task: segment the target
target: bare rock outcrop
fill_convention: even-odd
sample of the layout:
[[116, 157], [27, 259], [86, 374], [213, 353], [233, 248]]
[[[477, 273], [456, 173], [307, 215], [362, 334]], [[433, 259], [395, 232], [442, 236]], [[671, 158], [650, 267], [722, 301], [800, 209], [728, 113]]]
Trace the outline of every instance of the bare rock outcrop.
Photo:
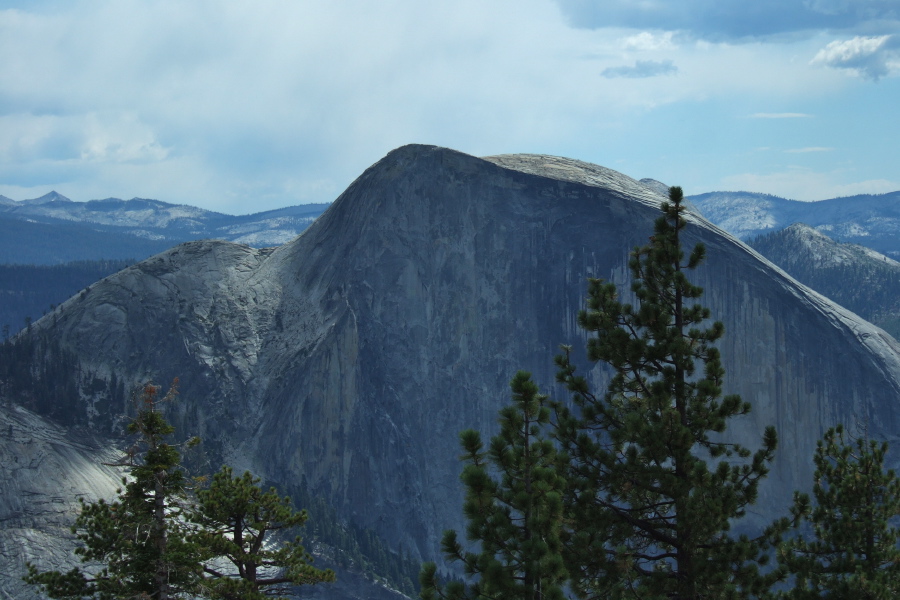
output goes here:
[[[646, 242], [662, 198], [654, 189], [608, 169], [556, 157], [517, 155], [480, 159], [443, 148], [413, 145], [395, 150], [364, 173], [301, 237], [270, 252], [222, 242], [184, 244], [102, 281], [35, 324], [77, 355], [80, 372], [127, 381], [181, 379], [181, 400], [169, 415], [181, 432], [203, 437], [208, 456], [250, 469], [273, 482], [305, 482], [314, 494], [326, 496], [342, 515], [422, 559], [437, 557], [440, 532], [449, 527], [462, 528], [457, 432], [473, 426], [489, 434], [496, 428], [496, 412], [508, 399], [508, 381], [519, 368], [529, 370], [546, 391], [558, 396], [552, 359], [560, 344], [584, 345], [575, 317], [583, 304], [587, 277], [602, 277], [627, 287], [629, 250]], [[710, 258], [694, 277], [707, 290], [703, 300], [727, 327], [722, 347], [728, 393], [739, 393], [755, 407], [727, 433], [749, 447], [757, 447], [765, 425], [777, 426], [782, 449], [757, 505], [761, 520], [785, 513], [793, 489], [810, 487], [815, 440], [829, 425], [865, 421], [871, 435], [895, 441], [900, 415], [900, 349], [892, 337], [801, 285], [734, 238], [694, 215], [686, 243], [705, 242]], [[59, 400], [83, 407], [83, 425], [98, 427], [100, 410], [116, 411], [82, 395]], [[608, 374], [599, 367], [590, 375], [601, 387]]]
[[0, 597], [11, 598], [38, 597], [21, 579], [27, 561], [44, 568], [67, 569], [73, 565], [72, 551], [74, 538], [69, 529], [78, 510], [78, 497], [89, 501], [113, 497], [120, 482], [121, 474], [101, 463], [111, 461], [117, 454], [82, 432], [71, 430], [49, 421], [19, 406], [4, 404], [0, 406], [0, 539], [0, 580]]

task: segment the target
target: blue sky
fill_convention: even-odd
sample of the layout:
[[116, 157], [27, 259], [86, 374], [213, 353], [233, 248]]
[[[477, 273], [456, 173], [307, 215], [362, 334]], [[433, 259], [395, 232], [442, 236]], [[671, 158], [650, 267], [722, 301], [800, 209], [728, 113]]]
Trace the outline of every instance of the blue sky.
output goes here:
[[601, 164], [636, 178], [649, 177], [684, 187], [688, 195], [717, 190], [749, 190], [803, 200], [900, 190], [900, 0], [507, 0], [255, 1], [0, 0], [0, 193], [17, 200], [40, 196], [53, 189], [75, 200], [147, 197], [240, 215], [298, 203], [332, 201], [357, 175], [392, 149], [410, 142], [443, 145], [476, 155], [523, 152], [561, 155]]

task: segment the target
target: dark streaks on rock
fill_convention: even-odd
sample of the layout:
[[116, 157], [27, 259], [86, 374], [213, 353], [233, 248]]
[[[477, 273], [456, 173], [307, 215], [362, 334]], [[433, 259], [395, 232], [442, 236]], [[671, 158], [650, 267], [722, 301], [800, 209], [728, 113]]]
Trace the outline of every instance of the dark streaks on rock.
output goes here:
[[[307, 481], [313, 494], [327, 497], [343, 515], [419, 559], [437, 558], [440, 533], [446, 528], [462, 529], [458, 431], [474, 426], [489, 436], [496, 428], [496, 411], [508, 401], [508, 381], [519, 368], [529, 370], [544, 390], [558, 396], [552, 359], [560, 344], [571, 344], [582, 359], [583, 339], [575, 323], [591, 275], [627, 286], [628, 251], [646, 241], [662, 197], [652, 188], [602, 167], [555, 157], [516, 155], [480, 159], [442, 148], [414, 145], [397, 149], [366, 171], [297, 240], [269, 252], [211, 240], [183, 245], [108, 278], [58, 311], [55, 332], [87, 369], [134, 384], [151, 377], [161, 384], [180, 376], [183, 388], [171, 420], [184, 435], [200, 435], [216, 457], [277, 483]], [[753, 251], [696, 216], [688, 240], [707, 243], [710, 259], [695, 277], [706, 289], [704, 301], [727, 327], [722, 346], [729, 393], [741, 393], [755, 408], [728, 434], [755, 448], [766, 424], [777, 426], [783, 449], [761, 493], [759, 512], [767, 517], [785, 512], [792, 489], [810, 484], [812, 451], [822, 430], [836, 422], [868, 417], [872, 435], [892, 439], [898, 429], [900, 376], [897, 344], [877, 329], [792, 280]], [[590, 376], [600, 386], [608, 375], [596, 368]], [[33, 327], [50, 328], [46, 318]]]

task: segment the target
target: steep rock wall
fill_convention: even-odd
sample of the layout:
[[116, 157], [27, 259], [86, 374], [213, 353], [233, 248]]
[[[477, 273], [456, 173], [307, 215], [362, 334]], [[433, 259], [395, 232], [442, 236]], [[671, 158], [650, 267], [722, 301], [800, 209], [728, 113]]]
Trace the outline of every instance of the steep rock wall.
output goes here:
[[[573, 345], [583, 365], [583, 337], [574, 323], [590, 276], [607, 278], [627, 288], [627, 257], [631, 248], [645, 243], [662, 198], [650, 188], [607, 169], [555, 157], [519, 155], [479, 159], [442, 148], [410, 145], [396, 150], [365, 172], [302, 236], [270, 253], [217, 241], [183, 245], [99, 283], [34, 326], [55, 331], [64, 344], [79, 355], [83, 368], [137, 382], [150, 376], [160, 382], [179, 375], [183, 394], [172, 418], [181, 432], [203, 436], [211, 459], [223, 459], [275, 481], [306, 481], [314, 493], [328, 497], [342, 514], [422, 558], [436, 557], [441, 530], [462, 527], [457, 432], [471, 426], [489, 434], [496, 429], [496, 412], [508, 399], [508, 381], [519, 368], [531, 371], [544, 390], [557, 395], [552, 358], [561, 343]], [[694, 277], [707, 291], [703, 301], [727, 327], [722, 346], [728, 393], [740, 393], [755, 406], [728, 434], [755, 448], [765, 425], [776, 424], [783, 442], [771, 479], [762, 487], [759, 513], [768, 517], [784, 513], [793, 488], [810, 486], [812, 450], [822, 429], [837, 422], [866, 421], [872, 434], [892, 440], [896, 436], [900, 371], [897, 343], [884, 333], [800, 285], [739, 242], [696, 216], [687, 243], [704, 242], [710, 258]], [[598, 367], [590, 376], [601, 387], [607, 375]]]

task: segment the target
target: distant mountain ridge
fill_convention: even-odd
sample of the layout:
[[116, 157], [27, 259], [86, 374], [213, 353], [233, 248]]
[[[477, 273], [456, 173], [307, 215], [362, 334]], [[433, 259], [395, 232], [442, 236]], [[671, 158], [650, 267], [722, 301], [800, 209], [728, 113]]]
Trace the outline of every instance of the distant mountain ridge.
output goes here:
[[877, 195], [859, 195], [812, 202], [801, 202], [765, 194], [746, 192], [713, 192], [691, 196], [687, 199], [710, 221], [716, 225], [743, 240], [784, 228], [795, 223], [804, 223], [820, 231], [835, 240], [863, 245], [889, 256], [900, 257], [900, 191]]
[[0, 229], [10, 234], [0, 238], [0, 262], [13, 263], [55, 264], [77, 260], [118, 259], [142, 259], [182, 242], [203, 239], [220, 239], [257, 247], [278, 246], [296, 237], [327, 208], [328, 204], [299, 205], [248, 215], [233, 216], [186, 205], [177, 205], [151, 199], [135, 198], [128, 200], [113, 198], [78, 203], [54, 191], [38, 198], [19, 201], [0, 196]]
[[[327, 208], [328, 204], [299, 205], [248, 215], [233, 216], [186, 205], [177, 205], [151, 199], [137, 198], [126, 200], [115, 198], [75, 202], [54, 190], [38, 198], [17, 201], [0, 195], [0, 230], [7, 232], [29, 227], [23, 223], [42, 225], [40, 229], [0, 237], [0, 263], [56, 264], [75, 260], [142, 259], [179, 243], [201, 239], [218, 239], [260, 247], [276, 246], [288, 242], [301, 232]], [[766, 194], [739, 191], [735, 192], [713, 192], [689, 196], [687, 201], [709, 221], [745, 241], [799, 222], [805, 223], [838, 241], [856, 243], [890, 256], [900, 257], [900, 191], [879, 195], [862, 195], [811, 202], [801, 202]], [[664, 196], [666, 184], [648, 177], [639, 183]], [[56, 227], [67, 241], [57, 244]], [[41, 249], [34, 248], [34, 239], [41, 239]], [[77, 250], [81, 244], [90, 250]]]
[[836, 242], [819, 231], [799, 222], [782, 230], [752, 239], [749, 245], [796, 279], [885, 330], [900, 340], [900, 263], [869, 248], [855, 244]]
[[[259, 250], [216, 240], [180, 245], [98, 282], [53, 310], [10, 343], [7, 354], [36, 367], [10, 373], [4, 406], [17, 404], [71, 428], [82, 427], [108, 446], [128, 399], [109, 390], [180, 376], [180, 399], [166, 415], [181, 434], [201, 436], [207, 455], [276, 482], [300, 482], [351, 524], [371, 531], [416, 560], [440, 558], [440, 534], [446, 527], [463, 528], [458, 431], [469, 428], [495, 432], [497, 410], [509, 401], [508, 379], [519, 369], [529, 370], [544, 391], [560, 399], [568, 394], [556, 386], [552, 357], [562, 343], [573, 343], [577, 363], [585, 365], [582, 333], [576, 324], [588, 277], [603, 277], [629, 292], [629, 250], [646, 242], [663, 198], [646, 185], [598, 165], [544, 155], [505, 155], [481, 159], [443, 148], [404, 145], [365, 171], [305, 234], [274, 250]], [[873, 435], [896, 442], [900, 417], [900, 344], [882, 331], [797, 282], [731, 236], [692, 214], [683, 238], [686, 248], [704, 242], [710, 257], [690, 278], [706, 290], [704, 301], [729, 332], [721, 343], [728, 393], [739, 393], [755, 407], [727, 432], [735, 442], [756, 448], [764, 426], [774, 424], [789, 450], [779, 454], [753, 511], [759, 522], [785, 512], [793, 489], [809, 487], [813, 470], [809, 458], [824, 428], [865, 417]], [[0, 591], [18, 598], [21, 553], [41, 562], [39, 533], [53, 531], [37, 495], [21, 501], [24, 484], [0, 489], [8, 510], [0, 513], [0, 529], [18, 553], [0, 554]], [[17, 473], [18, 481], [47, 480], [37, 459]], [[601, 390], [610, 370], [589, 367], [584, 372]], [[67, 479], [42, 494], [54, 498], [81, 484]], [[18, 438], [0, 436], [0, 443], [14, 451]], [[37, 386], [54, 386], [56, 393], [33, 393]]]

